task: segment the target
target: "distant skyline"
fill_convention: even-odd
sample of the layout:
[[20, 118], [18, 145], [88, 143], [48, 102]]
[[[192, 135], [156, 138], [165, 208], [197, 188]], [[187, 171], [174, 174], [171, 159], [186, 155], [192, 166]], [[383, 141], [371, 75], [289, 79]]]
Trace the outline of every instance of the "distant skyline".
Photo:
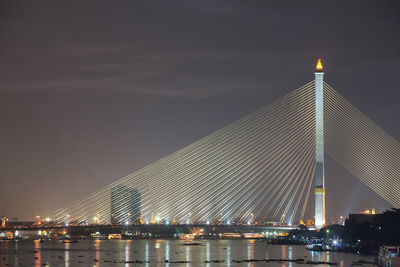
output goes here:
[[[400, 140], [399, 107], [400, 89], [397, 82], [400, 57], [400, 30], [399, 5], [395, 2], [364, 1], [281, 1], [273, 3], [238, 1], [172, 1], [167, 2], [131, 1], [127, 2], [93, 1], [76, 2], [66, 1], [9, 1], [0, 3], [0, 119], [2, 126], [0, 133], [0, 214], [32, 221], [35, 215], [47, 216], [56, 209], [61, 208], [209, 134], [267, 104], [314, 79], [314, 70], [317, 58], [321, 58], [325, 67], [325, 80], [353, 104], [394, 138]], [[379, 212], [391, 206], [326, 156], [327, 219], [368, 208], [376, 208]]]

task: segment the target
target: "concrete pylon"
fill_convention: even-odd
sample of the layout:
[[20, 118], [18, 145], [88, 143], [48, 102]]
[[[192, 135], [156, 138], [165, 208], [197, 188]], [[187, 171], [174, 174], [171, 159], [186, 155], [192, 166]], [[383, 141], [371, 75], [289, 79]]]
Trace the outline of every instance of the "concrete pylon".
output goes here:
[[316, 230], [321, 229], [325, 224], [325, 189], [324, 166], [324, 125], [323, 92], [323, 75], [324, 77], [323, 67], [319, 58], [318, 60], [315, 75], [315, 114], [316, 122], [315, 126], [316, 132], [316, 142], [315, 175], [314, 179], [315, 185], [315, 226]]

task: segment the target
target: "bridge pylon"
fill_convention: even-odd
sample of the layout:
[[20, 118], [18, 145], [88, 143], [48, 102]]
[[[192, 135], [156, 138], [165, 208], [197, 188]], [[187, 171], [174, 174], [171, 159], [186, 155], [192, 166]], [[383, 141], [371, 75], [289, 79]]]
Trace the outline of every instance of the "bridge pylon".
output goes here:
[[324, 125], [323, 92], [323, 78], [324, 76], [323, 67], [319, 58], [318, 60], [315, 75], [315, 131], [316, 144], [315, 151], [315, 172], [314, 176], [315, 188], [315, 228], [318, 230], [322, 228], [325, 224], [325, 188], [324, 165]]

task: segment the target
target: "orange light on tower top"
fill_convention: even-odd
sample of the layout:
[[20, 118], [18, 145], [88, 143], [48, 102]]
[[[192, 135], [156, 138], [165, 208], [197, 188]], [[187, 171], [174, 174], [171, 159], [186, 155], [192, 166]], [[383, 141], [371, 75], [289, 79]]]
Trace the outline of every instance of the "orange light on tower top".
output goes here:
[[321, 58], [320, 60], [319, 58], [316, 66], [316, 70], [319, 71], [323, 71], [323, 67], [321, 62]]

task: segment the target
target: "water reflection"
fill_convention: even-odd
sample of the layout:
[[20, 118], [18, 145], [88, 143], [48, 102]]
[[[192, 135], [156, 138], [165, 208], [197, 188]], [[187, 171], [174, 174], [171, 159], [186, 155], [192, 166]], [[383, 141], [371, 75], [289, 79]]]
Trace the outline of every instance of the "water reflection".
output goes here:
[[[18, 267], [18, 254], [19, 253], [15, 253], [14, 262], [16, 267], [17, 265]], [[18, 242], [15, 242], [15, 251], [17, 252], [18, 250]]]
[[227, 253], [226, 259], [227, 265], [228, 266], [232, 265], [231, 264], [231, 248], [230, 243], [229, 241], [226, 249]]
[[[205, 266], [210, 267], [218, 265], [225, 266], [260, 266], [264, 264], [252, 262], [245, 262], [246, 259], [280, 259], [293, 260], [299, 258], [316, 261], [335, 262], [340, 267], [350, 266], [356, 255], [336, 252], [316, 252], [308, 251], [302, 246], [267, 245], [263, 242], [244, 240], [204, 240], [200, 246], [183, 246], [182, 241], [174, 240], [111, 240], [83, 240], [76, 243], [62, 243], [57, 240], [46, 241], [42, 243], [37, 239], [36, 241], [13, 242], [0, 241], [0, 266], [41, 266], [57, 266], [74, 267], [79, 262], [88, 266], [111, 266], [113, 261], [117, 261], [122, 266], [133, 266], [128, 263], [139, 259], [144, 262], [143, 266], [185, 266], [190, 267]], [[298, 266], [294, 262], [270, 262], [270, 266]], [[369, 256], [359, 256], [364, 260], [373, 261], [374, 259]], [[170, 264], [174, 261], [188, 261], [183, 264]], [[232, 263], [232, 260], [240, 260], [241, 264]], [[221, 264], [213, 264], [214, 260], [218, 260]]]
[[37, 267], [41, 266], [41, 249], [40, 240], [34, 240], [35, 259], [35, 266]]
[[[281, 248], [281, 257], [282, 259], [286, 259], [286, 251], [287, 249], [285, 245], [282, 245]], [[282, 267], [285, 267], [285, 263], [282, 263]]]
[[149, 242], [150, 241], [146, 240], [145, 249], [145, 266], [149, 266]]
[[161, 252], [160, 247], [162, 240], [156, 240], [155, 247], [156, 251], [157, 265], [157, 266], [161, 266], [161, 260], [162, 262], [161, 256]]
[[125, 243], [125, 266], [129, 266], [129, 263], [128, 263], [130, 260], [130, 254], [131, 240], [126, 240]]
[[[320, 253], [315, 251], [311, 251], [311, 255], [312, 261], [316, 261], [319, 260], [320, 256]], [[317, 258], [318, 256], [318, 260]]]
[[[292, 257], [292, 248], [293, 247], [289, 246], [288, 251], [288, 256], [289, 260], [290, 260], [294, 259]], [[293, 263], [291, 262], [289, 262], [288, 266], [291, 267], [293, 266]]]
[[191, 266], [191, 246], [186, 246], [186, 260], [187, 264], [186, 265], [187, 267]]
[[210, 241], [207, 241], [206, 246], [206, 259], [208, 263], [207, 262], [206, 266], [210, 266], [210, 262], [209, 264], [210, 260]]
[[101, 240], [94, 240], [95, 244], [94, 242], [95, 250], [95, 256], [96, 262], [94, 266], [100, 266], [100, 250]]
[[169, 266], [170, 256], [169, 257], [170, 251], [170, 241], [168, 240], [166, 241], [165, 250], [165, 259], [167, 262], [165, 266], [169, 267], [167, 266]]
[[[254, 259], [254, 244], [255, 240], [248, 240], [247, 251], [247, 257], [250, 261], [250, 259]], [[254, 262], [250, 262], [249, 261], [248, 266], [254, 266]]]
[[323, 261], [325, 262], [330, 261], [330, 254], [329, 252], [325, 252], [311, 251], [312, 261]]
[[70, 264], [70, 243], [64, 243], [65, 257], [64, 255], [65, 259], [65, 267], [69, 267], [70, 266], [69, 262]]

